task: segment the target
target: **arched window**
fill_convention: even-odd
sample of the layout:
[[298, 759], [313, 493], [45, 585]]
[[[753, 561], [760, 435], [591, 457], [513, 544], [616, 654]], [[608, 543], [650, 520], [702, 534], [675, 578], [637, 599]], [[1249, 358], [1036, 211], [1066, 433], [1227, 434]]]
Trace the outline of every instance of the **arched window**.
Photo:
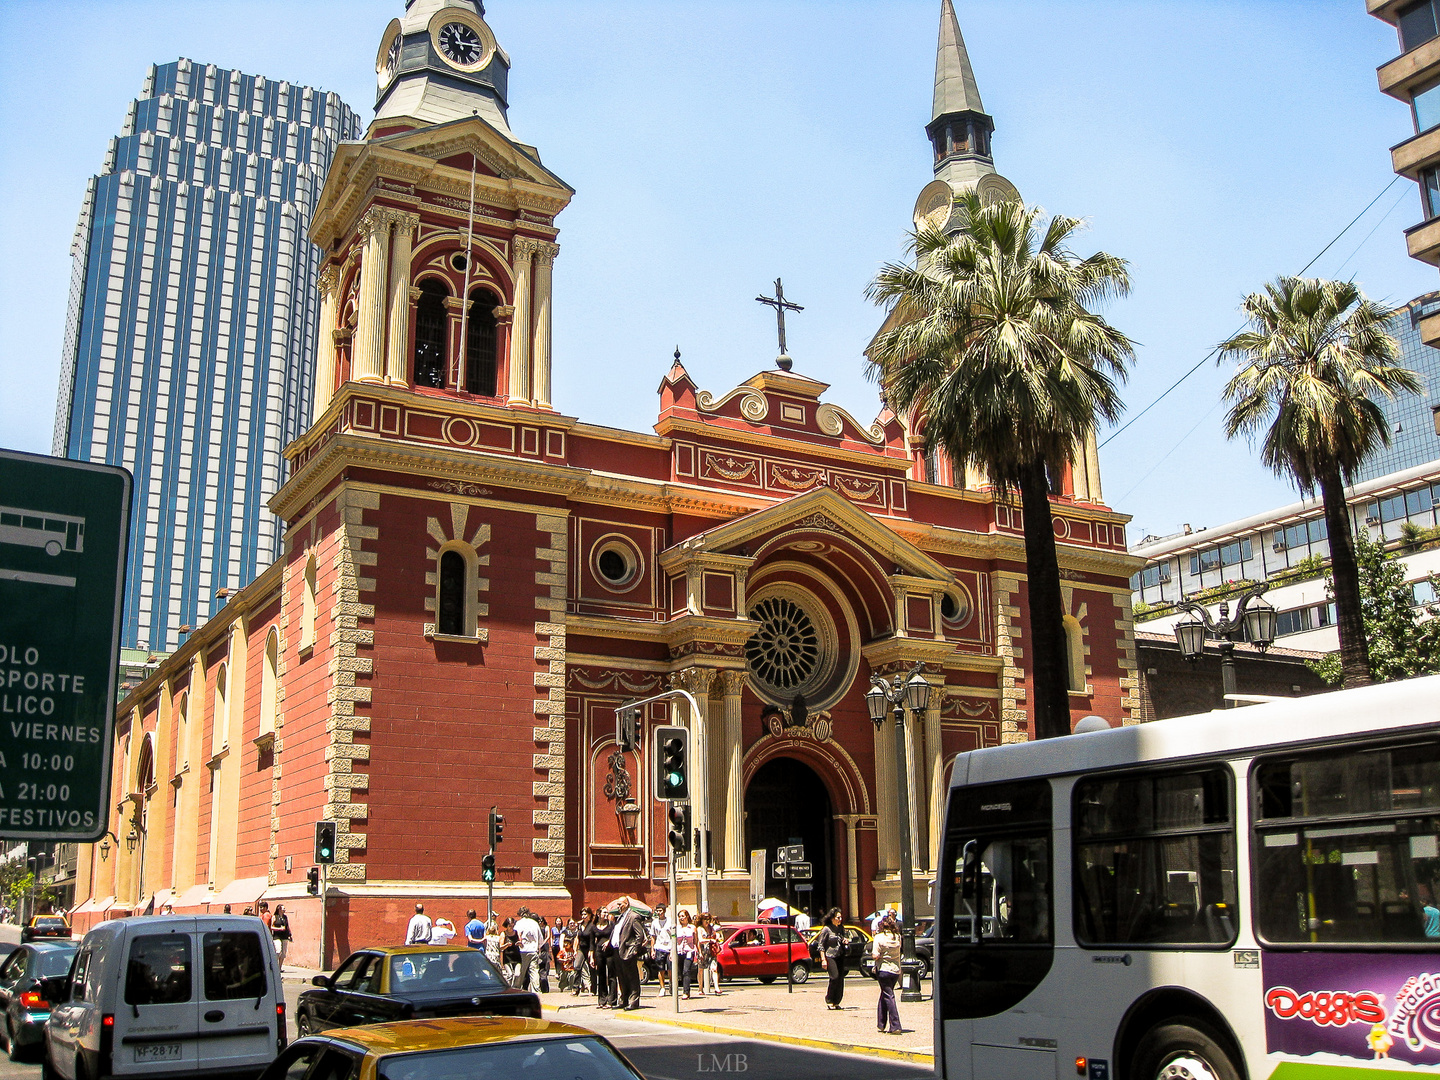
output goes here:
[[212, 718], [212, 756], [220, 753], [228, 744], [228, 669], [226, 664], [222, 663], [217, 670]]
[[136, 791], [143, 794], [155, 785], [155, 779], [153, 741], [151, 737], [148, 733], [142, 742], [136, 777]]
[[302, 588], [302, 619], [299, 646], [302, 650], [314, 646], [316, 639], [316, 627], [318, 603], [317, 566], [315, 557], [312, 553], [307, 560]]
[[495, 396], [498, 367], [496, 321], [493, 309], [500, 303], [494, 294], [485, 289], [472, 290], [467, 320], [466, 371], [465, 388], [467, 392], [487, 396]]
[[432, 279], [421, 282], [421, 296], [417, 304], [415, 328], [414, 383], [418, 386], [444, 388], [446, 374], [446, 347], [447, 315], [445, 304], [450, 292], [444, 285]]
[[182, 693], [176, 700], [174, 705], [176, 750], [175, 757], [177, 774], [184, 772], [189, 766], [189, 748], [188, 695]]
[[468, 636], [472, 629], [465, 626], [467, 569], [465, 557], [459, 551], [449, 550], [442, 554], [440, 562], [437, 628], [439, 634], [451, 636]]
[[259, 731], [260, 736], [271, 735], [275, 732], [278, 694], [278, 662], [279, 654], [278, 629], [272, 627], [267, 635], [262, 667]]

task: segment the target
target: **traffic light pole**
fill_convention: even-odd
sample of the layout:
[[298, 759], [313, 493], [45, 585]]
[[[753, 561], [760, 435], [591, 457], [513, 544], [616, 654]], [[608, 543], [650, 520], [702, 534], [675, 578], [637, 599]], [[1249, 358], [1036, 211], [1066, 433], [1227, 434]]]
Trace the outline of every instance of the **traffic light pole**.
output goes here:
[[321, 880], [320, 889], [321, 916], [320, 921], [319, 967], [321, 971], [328, 970], [325, 963], [326, 957], [326, 941], [328, 897], [328, 864], [322, 863], [320, 867]]
[[[699, 804], [699, 827], [701, 840], [698, 856], [700, 868], [700, 912], [709, 913], [708, 890], [710, 831], [709, 827], [708, 754], [704, 744], [708, 741], [708, 730], [705, 738], [696, 738], [693, 744], [696, 748], [698, 783], [696, 787], [699, 796], [691, 800], [692, 806]], [[672, 689], [651, 696], [627, 702], [615, 708], [617, 716], [623, 711], [658, 701], [671, 701], [678, 698], [686, 701], [694, 721], [687, 726], [695, 734], [695, 723], [702, 714], [697, 701], [692, 694], [682, 689]], [[674, 900], [674, 858], [672, 853], [670, 867], [673, 906]]]
[[667, 843], [669, 854], [667, 865], [667, 882], [669, 905], [666, 917], [675, 919], [675, 930], [672, 934], [669, 961], [671, 972], [671, 990], [674, 1010], [678, 1015], [680, 1011], [679, 980], [678, 926], [678, 905], [676, 901], [676, 891], [677, 883], [676, 862], [677, 856], [673, 847]]
[[[487, 924], [494, 920], [493, 897], [493, 893], [494, 883], [493, 878], [487, 882]], [[494, 852], [492, 847], [490, 853], [493, 857]]]

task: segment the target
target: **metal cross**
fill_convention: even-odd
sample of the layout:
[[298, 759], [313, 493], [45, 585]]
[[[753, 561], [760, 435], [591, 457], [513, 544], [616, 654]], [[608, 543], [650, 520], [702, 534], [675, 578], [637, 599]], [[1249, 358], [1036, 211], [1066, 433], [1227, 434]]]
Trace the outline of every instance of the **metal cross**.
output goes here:
[[777, 361], [783, 370], [789, 370], [789, 360], [786, 339], [785, 314], [787, 310], [799, 312], [804, 310], [803, 306], [792, 303], [785, 298], [782, 280], [777, 278], [775, 282], [775, 294], [774, 298], [762, 295], [755, 298], [758, 302], [772, 307], [776, 310], [779, 347], [779, 355]]

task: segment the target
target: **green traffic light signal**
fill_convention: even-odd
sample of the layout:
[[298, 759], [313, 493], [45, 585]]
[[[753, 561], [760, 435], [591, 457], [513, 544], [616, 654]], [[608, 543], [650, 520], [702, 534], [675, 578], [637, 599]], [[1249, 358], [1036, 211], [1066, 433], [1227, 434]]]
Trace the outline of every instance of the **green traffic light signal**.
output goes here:
[[657, 798], [671, 801], [688, 799], [688, 760], [689, 732], [684, 727], [669, 726], [656, 729], [656, 759], [657, 767], [654, 793]]

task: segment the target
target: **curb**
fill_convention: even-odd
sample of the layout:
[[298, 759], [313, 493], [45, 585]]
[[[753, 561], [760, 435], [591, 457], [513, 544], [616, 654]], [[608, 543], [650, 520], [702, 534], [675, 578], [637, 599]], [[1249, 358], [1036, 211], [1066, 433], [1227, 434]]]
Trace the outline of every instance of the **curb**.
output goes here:
[[[714, 1025], [653, 1016], [628, 1015], [623, 1018], [748, 1039], [769, 1041], [836, 1052], [933, 1065], [934, 1059], [933, 1053], [889, 1049], [865, 1044], [854, 1044], [775, 1033], [730, 1028]], [[562, 1007], [542, 1004], [542, 1011], [561, 1013]]]

